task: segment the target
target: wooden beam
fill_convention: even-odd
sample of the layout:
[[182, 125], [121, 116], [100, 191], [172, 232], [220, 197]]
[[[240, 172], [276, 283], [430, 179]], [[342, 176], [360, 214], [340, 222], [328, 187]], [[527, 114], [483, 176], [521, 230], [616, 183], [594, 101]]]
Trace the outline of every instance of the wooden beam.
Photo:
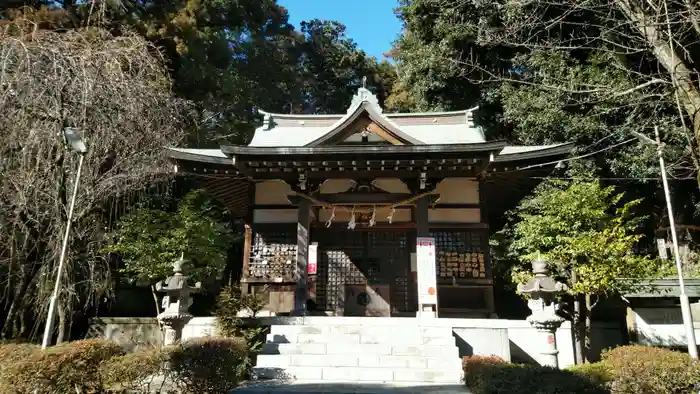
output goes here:
[[285, 210], [296, 209], [297, 207], [296, 205], [290, 204], [257, 204], [252, 206], [251, 205], [250, 209], [255, 210], [255, 209], [274, 210]]
[[388, 204], [397, 203], [411, 198], [412, 194], [396, 193], [329, 193], [325, 194], [318, 194], [315, 198], [320, 201], [335, 204], [369, 203], [384, 204]]
[[390, 143], [393, 145], [405, 145], [401, 141], [383, 129], [373, 122], [372, 122], [367, 125], [367, 129]]
[[429, 220], [429, 200], [426, 195], [416, 201], [415, 217], [417, 232], [417, 237], [427, 237], [430, 235]]
[[[411, 222], [394, 222], [396, 223], [379, 222], [371, 227], [366, 223], [357, 223], [354, 230], [347, 229], [347, 222], [335, 222], [331, 224], [330, 229], [338, 230], [357, 231], [403, 231], [415, 228], [415, 223]], [[324, 222], [314, 221], [311, 226], [325, 230], [326, 228], [326, 223]]]
[[435, 229], [462, 230], [466, 229], [475, 230], [481, 230], [488, 231], [488, 225], [484, 223], [464, 223], [460, 222], [452, 223], [444, 222], [446, 223], [435, 223], [433, 222], [429, 224], [430, 230]]
[[[242, 276], [242, 282], [248, 277], [249, 273], [250, 257], [252, 245], [252, 229], [250, 225], [246, 223], [244, 226], [245, 230], [244, 231], [243, 257], [243, 263], [242, 267], [243, 271]], [[242, 290], [245, 295], [248, 291], [247, 286], [242, 286]]]

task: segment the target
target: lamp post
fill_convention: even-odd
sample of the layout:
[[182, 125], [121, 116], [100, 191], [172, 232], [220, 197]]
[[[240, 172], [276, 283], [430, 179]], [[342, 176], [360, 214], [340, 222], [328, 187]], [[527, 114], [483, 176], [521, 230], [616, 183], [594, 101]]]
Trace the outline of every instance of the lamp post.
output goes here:
[[655, 140], [637, 132], [631, 132], [642, 142], [656, 146], [659, 159], [659, 162], [669, 219], [669, 224], [671, 231], [675, 261], [679, 283], [680, 293], [679, 297], [681, 306], [682, 317], [688, 343], [688, 353], [694, 359], [698, 359], [698, 351], [689, 299], [685, 291], [685, 286], [682, 271], [682, 267], [673, 211], [663, 154], [663, 145], [661, 142], [657, 125], [655, 128]]
[[72, 222], [74, 209], [85, 155], [87, 149], [80, 129], [67, 127], [63, 131], [64, 142], [69, 150], [79, 154], [79, 160], [77, 172], [74, 181], [74, 187], [71, 199], [66, 227], [60, 256], [58, 269], [53, 291], [50, 301], [44, 332], [42, 344], [42, 350], [49, 346], [55, 314], [57, 297], [59, 293], [61, 280]]

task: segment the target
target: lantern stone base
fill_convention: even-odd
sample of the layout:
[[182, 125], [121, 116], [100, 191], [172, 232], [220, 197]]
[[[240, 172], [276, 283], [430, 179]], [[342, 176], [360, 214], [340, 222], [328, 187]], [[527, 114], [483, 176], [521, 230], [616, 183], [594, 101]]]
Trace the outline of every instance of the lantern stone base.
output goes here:
[[188, 313], [182, 314], [170, 314], [166, 313], [159, 314], [158, 319], [164, 327], [164, 335], [163, 344], [167, 346], [175, 344], [181, 340], [183, 328], [194, 317]]
[[540, 353], [541, 357], [540, 361], [542, 365], [558, 368], [558, 353], [555, 334], [558, 329], [563, 323], [564, 319], [557, 315], [552, 313], [547, 313], [547, 310], [539, 313], [535, 313], [528, 317], [527, 320], [533, 327], [537, 329], [541, 349]]

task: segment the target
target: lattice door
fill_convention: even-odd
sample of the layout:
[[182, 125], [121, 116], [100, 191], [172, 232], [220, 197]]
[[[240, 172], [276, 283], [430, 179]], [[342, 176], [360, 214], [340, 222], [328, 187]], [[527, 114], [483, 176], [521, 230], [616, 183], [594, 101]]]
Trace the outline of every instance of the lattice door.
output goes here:
[[330, 311], [342, 312], [345, 304], [345, 285], [386, 284], [390, 286], [392, 315], [411, 311], [409, 299], [410, 261], [409, 233], [404, 231], [370, 231], [330, 230], [325, 229], [318, 231], [315, 237], [319, 243], [317, 301], [320, 307]]

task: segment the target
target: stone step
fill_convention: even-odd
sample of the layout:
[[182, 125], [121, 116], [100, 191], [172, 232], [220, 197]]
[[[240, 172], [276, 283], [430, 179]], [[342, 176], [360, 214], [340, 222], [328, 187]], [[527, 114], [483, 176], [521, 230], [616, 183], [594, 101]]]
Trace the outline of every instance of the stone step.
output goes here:
[[351, 334], [381, 336], [398, 336], [396, 335], [409, 336], [442, 337], [452, 337], [452, 327], [425, 327], [408, 325], [403, 327], [399, 326], [382, 326], [360, 325], [273, 325], [271, 327], [270, 334], [275, 335], [285, 335], [318, 334], [326, 335], [345, 334]]
[[337, 344], [374, 344], [421, 345], [444, 346], [455, 346], [455, 339], [451, 336], [435, 336], [433, 337], [418, 335], [414, 333], [402, 333], [395, 335], [356, 334], [268, 334], [266, 338], [266, 343], [314, 343]]
[[256, 366], [267, 368], [312, 367], [351, 367], [374, 368], [397, 368], [414, 369], [457, 370], [461, 370], [461, 360], [457, 358], [431, 357], [397, 356], [359, 355], [354, 356], [344, 355], [268, 355], [262, 354], [257, 356]]
[[260, 394], [264, 393], [273, 394], [322, 393], [327, 394], [331, 393], [336, 394], [412, 394], [419, 393], [442, 394], [466, 394], [470, 393], [462, 383], [453, 384], [443, 383], [395, 382], [385, 383], [349, 382], [341, 381], [334, 382], [312, 381], [291, 382], [283, 381], [265, 380], [263, 381], [250, 381], [233, 390], [231, 394]]
[[447, 346], [415, 345], [366, 344], [350, 344], [342, 343], [338, 344], [310, 343], [264, 343], [260, 354], [305, 355], [374, 355], [378, 356], [385, 355], [426, 357], [459, 358], [458, 349], [455, 345]]
[[462, 379], [461, 371], [428, 371], [421, 369], [395, 368], [373, 368], [351, 367], [302, 367], [274, 368], [254, 367], [253, 374], [259, 379], [271, 379], [305, 381], [325, 381], [364, 382], [383, 383], [396, 381], [405, 382], [438, 383], [460, 383]]

